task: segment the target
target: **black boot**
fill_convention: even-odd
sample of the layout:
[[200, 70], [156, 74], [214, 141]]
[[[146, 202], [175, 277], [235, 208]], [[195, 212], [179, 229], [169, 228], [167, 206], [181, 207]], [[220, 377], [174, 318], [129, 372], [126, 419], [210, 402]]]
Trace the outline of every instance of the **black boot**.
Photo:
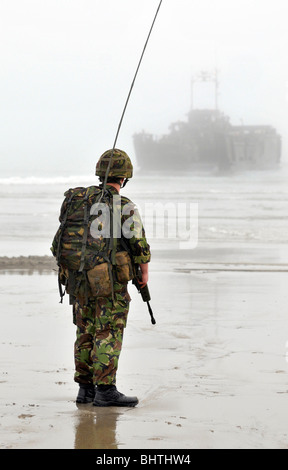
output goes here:
[[101, 385], [97, 386], [94, 400], [93, 405], [102, 407], [111, 406], [133, 407], [137, 405], [138, 401], [137, 397], [128, 397], [121, 393], [117, 390], [116, 386], [112, 385]]
[[86, 403], [90, 403], [93, 401], [95, 394], [95, 388], [93, 385], [89, 384], [79, 384], [79, 390], [78, 395], [76, 399], [76, 403], [80, 403], [84, 404]]

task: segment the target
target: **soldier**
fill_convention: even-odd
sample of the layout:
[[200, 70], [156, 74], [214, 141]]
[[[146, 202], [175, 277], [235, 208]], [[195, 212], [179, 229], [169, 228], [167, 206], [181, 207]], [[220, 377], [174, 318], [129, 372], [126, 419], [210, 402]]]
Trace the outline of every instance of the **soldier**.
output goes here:
[[[77, 328], [75, 346], [75, 373], [74, 380], [80, 385], [76, 403], [92, 403], [96, 406], [136, 406], [138, 402], [137, 397], [128, 397], [118, 391], [116, 387], [116, 374], [122, 345], [124, 329], [126, 325], [130, 299], [127, 289], [127, 282], [119, 282], [115, 275], [115, 266], [113, 266], [113, 295], [105, 296], [90, 296], [84, 303], [83, 298], [76, 298], [73, 307], [74, 316]], [[133, 175], [133, 167], [130, 159], [124, 151], [114, 149], [107, 181], [107, 188], [112, 196], [118, 196], [121, 189]], [[141, 223], [140, 235], [129, 237], [124, 240], [132, 258], [132, 262], [140, 266], [142, 274], [141, 288], [145, 286], [148, 280], [148, 264], [150, 260], [150, 248], [146, 240], [144, 228]], [[96, 166], [96, 174], [99, 178], [101, 183], [99, 187], [102, 188], [108, 163], [112, 151], [108, 150], [100, 158]], [[126, 223], [132, 212], [124, 214], [123, 208], [128, 204], [133, 207], [136, 224], [141, 222], [136, 208], [128, 198], [121, 196], [121, 226]], [[123, 252], [123, 246], [121, 242], [121, 238], [117, 238], [116, 252]]]

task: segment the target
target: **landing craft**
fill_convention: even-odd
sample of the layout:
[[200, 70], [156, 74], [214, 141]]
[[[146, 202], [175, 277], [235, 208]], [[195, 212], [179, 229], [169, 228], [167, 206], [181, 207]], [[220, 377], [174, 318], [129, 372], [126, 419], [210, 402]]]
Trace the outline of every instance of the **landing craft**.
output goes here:
[[179, 121], [171, 124], [169, 128], [169, 133], [160, 137], [144, 132], [134, 134], [133, 139], [137, 163], [142, 171], [160, 170], [165, 171], [196, 171], [219, 172], [239, 170], [260, 170], [276, 168], [280, 164], [281, 154], [281, 137], [271, 125], [245, 125], [237, 126], [231, 125], [228, 117], [218, 110], [217, 96], [218, 88], [217, 74], [212, 78], [203, 72], [198, 81], [215, 81], [215, 109], [191, 109], [186, 122]]

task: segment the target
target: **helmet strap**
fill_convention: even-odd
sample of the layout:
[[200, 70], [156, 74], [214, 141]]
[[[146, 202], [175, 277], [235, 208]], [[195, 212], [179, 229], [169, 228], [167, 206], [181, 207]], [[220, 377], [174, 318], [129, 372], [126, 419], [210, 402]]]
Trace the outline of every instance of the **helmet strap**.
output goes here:
[[128, 182], [129, 180], [130, 179], [126, 178], [123, 183], [121, 187], [122, 188], [124, 188]]

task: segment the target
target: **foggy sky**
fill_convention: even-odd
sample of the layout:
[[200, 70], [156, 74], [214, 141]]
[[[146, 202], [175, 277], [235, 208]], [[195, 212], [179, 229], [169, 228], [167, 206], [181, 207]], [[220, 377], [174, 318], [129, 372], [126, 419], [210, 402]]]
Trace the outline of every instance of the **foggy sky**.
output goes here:
[[[0, 0], [0, 33], [1, 55], [0, 82], [0, 173], [6, 176], [22, 174], [77, 173], [88, 174], [93, 173], [96, 161], [101, 153], [113, 145], [118, 124], [138, 61], [159, 1], [154, 0]], [[119, 137], [117, 146], [126, 150], [134, 161], [133, 133], [143, 130], [156, 134], [166, 133], [171, 122], [185, 119], [191, 103], [190, 83], [193, 73], [203, 69], [218, 69], [220, 85], [219, 108], [230, 117], [232, 124], [272, 124], [283, 135], [284, 159], [287, 152], [288, 92], [288, 57], [286, 50], [288, 39], [285, 0], [164, 0], [139, 72]], [[206, 104], [203, 88], [197, 96], [199, 106]]]

